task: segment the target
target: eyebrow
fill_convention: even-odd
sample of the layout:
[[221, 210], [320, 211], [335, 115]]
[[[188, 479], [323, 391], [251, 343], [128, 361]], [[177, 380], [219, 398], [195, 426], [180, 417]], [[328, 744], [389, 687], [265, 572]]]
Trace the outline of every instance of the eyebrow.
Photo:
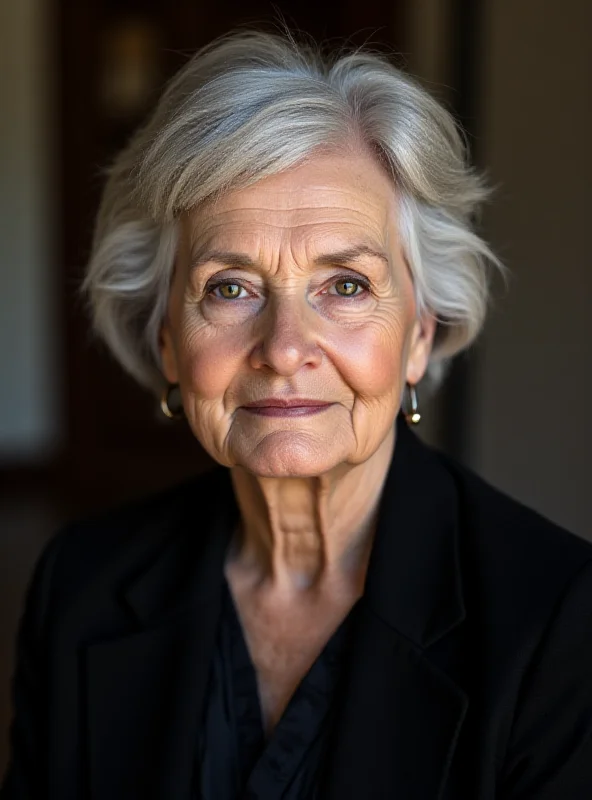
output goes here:
[[[315, 266], [327, 266], [337, 264], [346, 265], [355, 263], [364, 258], [370, 257], [381, 261], [388, 267], [390, 263], [386, 253], [364, 244], [360, 244], [341, 250], [320, 255], [313, 262]], [[246, 267], [255, 268], [259, 266], [258, 262], [245, 253], [219, 250], [205, 250], [192, 259], [190, 267], [190, 273], [204, 264], [213, 262], [229, 267], [242, 268]]]

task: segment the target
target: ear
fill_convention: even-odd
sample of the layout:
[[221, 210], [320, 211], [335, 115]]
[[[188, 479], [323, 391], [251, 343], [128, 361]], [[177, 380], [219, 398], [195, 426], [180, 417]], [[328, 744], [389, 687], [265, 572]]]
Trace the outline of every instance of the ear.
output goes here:
[[411, 335], [406, 368], [406, 380], [409, 384], [414, 385], [418, 384], [423, 377], [427, 368], [432, 348], [436, 327], [436, 321], [435, 317], [427, 313], [421, 317], [415, 320]]
[[162, 370], [165, 377], [170, 384], [177, 384], [179, 381], [177, 360], [173, 337], [169, 322], [165, 319], [162, 324], [159, 336], [159, 342]]

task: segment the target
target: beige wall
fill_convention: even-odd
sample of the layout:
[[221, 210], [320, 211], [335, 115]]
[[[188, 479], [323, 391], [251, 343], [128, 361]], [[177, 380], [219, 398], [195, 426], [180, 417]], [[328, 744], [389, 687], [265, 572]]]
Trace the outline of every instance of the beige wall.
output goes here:
[[472, 411], [473, 466], [494, 483], [583, 536], [592, 539], [591, 437], [592, 423], [592, 3], [588, 0], [484, 0], [486, 8], [482, 82], [483, 94], [480, 142], [483, 159], [499, 189], [486, 219], [489, 236], [513, 272], [508, 294], [499, 298], [481, 346], [480, 370], [476, 385], [478, 404]]

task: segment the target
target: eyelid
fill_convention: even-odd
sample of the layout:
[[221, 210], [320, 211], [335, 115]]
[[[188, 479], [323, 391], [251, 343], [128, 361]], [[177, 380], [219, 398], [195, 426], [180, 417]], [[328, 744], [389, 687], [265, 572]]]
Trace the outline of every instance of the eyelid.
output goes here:
[[[248, 293], [252, 294], [248, 288], [239, 280], [231, 278], [227, 278], [223, 279], [213, 279], [207, 282], [204, 290], [206, 295], [213, 294], [218, 287], [225, 285], [236, 285]], [[232, 298], [233, 300], [242, 299], [246, 299], [243, 297], [236, 298]], [[227, 298], [222, 297], [223, 300], [231, 300], [231, 298]]]
[[[348, 281], [359, 284], [369, 294], [371, 290], [371, 288], [369, 280], [355, 273], [344, 273], [337, 276], [333, 276], [330, 282], [329, 286], [334, 286], [336, 283]], [[356, 295], [352, 295], [349, 297], [358, 297], [361, 295], [357, 294]], [[347, 296], [341, 295], [337, 295], [346, 298], [347, 300]]]
[[[330, 287], [339, 282], [349, 281], [359, 284], [367, 293], [371, 293], [371, 285], [369, 280], [358, 273], [352, 272], [345, 272], [340, 274], [331, 276], [328, 286]], [[213, 294], [216, 289], [223, 285], [236, 285], [250, 294], [253, 294], [252, 288], [245, 286], [245, 282], [233, 277], [225, 278], [212, 278], [206, 283], [205, 292], [208, 295]], [[360, 297], [360, 292], [355, 295], [349, 297]], [[346, 299], [346, 295], [336, 295]], [[232, 298], [235, 299], [245, 299], [244, 297]], [[326, 293], [327, 290], [323, 289], [321, 293]], [[230, 300], [230, 298], [219, 298], [225, 300]]]
[[370, 282], [368, 278], [358, 273], [352, 272], [345, 272], [333, 277], [332, 282], [337, 282], [347, 280], [349, 280], [353, 282], [357, 282], [365, 286], [369, 286]]

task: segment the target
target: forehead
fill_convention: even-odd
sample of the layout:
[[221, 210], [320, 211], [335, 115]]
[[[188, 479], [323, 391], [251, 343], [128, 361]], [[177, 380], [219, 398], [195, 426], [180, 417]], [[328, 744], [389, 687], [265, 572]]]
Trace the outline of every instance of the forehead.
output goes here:
[[192, 243], [199, 246], [205, 243], [230, 243], [238, 236], [244, 245], [261, 235], [275, 237], [288, 233], [291, 238], [333, 238], [386, 244], [396, 226], [396, 192], [393, 183], [376, 161], [368, 155], [326, 155], [316, 157], [287, 171], [263, 179], [248, 187], [230, 192], [187, 215]]

